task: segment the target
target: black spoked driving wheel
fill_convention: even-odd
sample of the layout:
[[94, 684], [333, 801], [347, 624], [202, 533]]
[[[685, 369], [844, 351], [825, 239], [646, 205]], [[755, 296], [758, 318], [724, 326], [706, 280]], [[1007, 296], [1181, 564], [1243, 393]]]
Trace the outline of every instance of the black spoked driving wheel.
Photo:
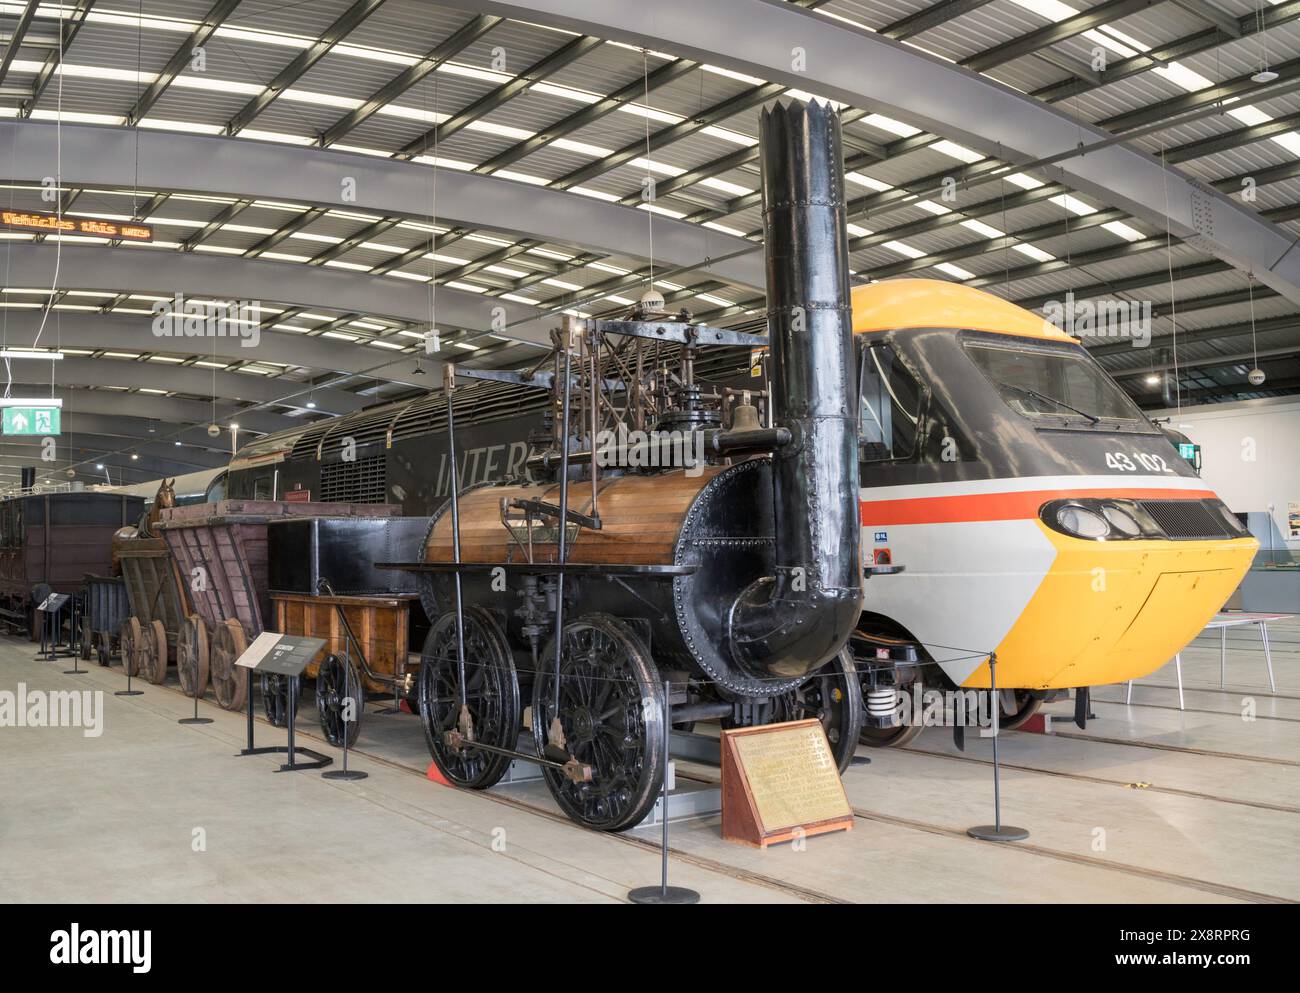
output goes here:
[[855, 753], [863, 723], [864, 705], [856, 667], [849, 652], [844, 650], [806, 681], [782, 699], [777, 720], [791, 721], [815, 718], [823, 724], [832, 753], [841, 773], [848, 769]]
[[[597, 830], [620, 831], [637, 825], [652, 808], [662, 781], [663, 692], [657, 669], [643, 643], [627, 625], [610, 615], [593, 614], [564, 626], [557, 705], [554, 643], [543, 652], [534, 686], [533, 709], [534, 735], [539, 744], [549, 744], [549, 755], [557, 755], [557, 745], [576, 760], [575, 767], [591, 767], [589, 782], [551, 768], [543, 769], [546, 782], [561, 809], [573, 820]], [[564, 737], [562, 746], [551, 733], [556, 714]]]
[[350, 659], [330, 653], [321, 663], [316, 678], [316, 702], [322, 732], [329, 743], [337, 747], [344, 747], [344, 736], [346, 731], [346, 745], [351, 748], [358, 738], [364, 702], [364, 689], [358, 669]]
[[[261, 691], [263, 707], [268, 721], [277, 727], [287, 727], [290, 702], [290, 677], [272, 674], [261, 676]], [[295, 719], [297, 715], [297, 709], [302, 693], [302, 681], [300, 677], [297, 681], [297, 691], [292, 702]]]
[[454, 611], [442, 614], [431, 628], [425, 642], [418, 679], [419, 711], [430, 753], [441, 772], [455, 785], [483, 790], [497, 783], [509, 767], [511, 757], [473, 746], [475, 742], [512, 750], [516, 747], [520, 720], [520, 702], [517, 676], [506, 637], [493, 616], [481, 607], [465, 608], [464, 653], [465, 711], [462, 715], [456, 617]]

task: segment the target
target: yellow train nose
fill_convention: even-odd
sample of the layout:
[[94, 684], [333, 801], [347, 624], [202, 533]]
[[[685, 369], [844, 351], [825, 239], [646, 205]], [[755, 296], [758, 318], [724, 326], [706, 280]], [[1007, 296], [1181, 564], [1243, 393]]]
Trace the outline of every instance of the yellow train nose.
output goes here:
[[[1121, 682], [1145, 676], [1166, 663], [1195, 637], [1227, 600], [1248, 568], [1259, 544], [1252, 538], [1200, 541], [1144, 540], [1100, 542], [1067, 537], [1038, 524], [1058, 554], [1022, 614], [997, 649], [999, 686], [1030, 688], [1064, 688]], [[988, 687], [989, 670], [986, 662], [963, 685], [970, 687]]]

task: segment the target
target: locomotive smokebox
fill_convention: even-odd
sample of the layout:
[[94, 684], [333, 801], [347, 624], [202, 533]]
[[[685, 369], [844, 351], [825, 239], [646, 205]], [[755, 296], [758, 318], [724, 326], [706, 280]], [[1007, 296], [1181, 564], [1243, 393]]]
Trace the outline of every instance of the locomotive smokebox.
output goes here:
[[842, 151], [839, 119], [830, 107], [813, 101], [774, 105], [760, 116], [760, 140], [773, 421], [791, 432], [791, 441], [772, 454], [775, 572], [749, 585], [736, 600], [730, 615], [729, 636], [732, 658], [752, 676], [762, 678], [802, 676], [818, 668], [842, 650], [860, 614], [862, 596], [856, 410]]

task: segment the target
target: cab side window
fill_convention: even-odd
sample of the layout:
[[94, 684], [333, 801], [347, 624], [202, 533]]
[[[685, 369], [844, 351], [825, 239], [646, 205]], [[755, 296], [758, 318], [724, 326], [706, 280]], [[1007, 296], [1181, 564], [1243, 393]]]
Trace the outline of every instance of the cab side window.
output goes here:
[[859, 404], [858, 419], [860, 461], [867, 462], [909, 459], [914, 455], [925, 396], [925, 392], [911, 372], [899, 359], [891, 345], [881, 344], [865, 346], [861, 353], [859, 373]]

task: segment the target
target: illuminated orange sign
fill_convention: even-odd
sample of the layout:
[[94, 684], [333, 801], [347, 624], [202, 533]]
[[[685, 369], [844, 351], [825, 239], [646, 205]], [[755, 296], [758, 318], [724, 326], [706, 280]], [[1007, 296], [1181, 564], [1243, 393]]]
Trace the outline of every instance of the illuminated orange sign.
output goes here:
[[4, 226], [47, 233], [64, 233], [112, 239], [123, 239], [139, 241], [152, 241], [153, 231], [149, 226], [131, 223], [122, 223], [90, 218], [59, 217], [53, 214], [6, 210], [0, 212]]

